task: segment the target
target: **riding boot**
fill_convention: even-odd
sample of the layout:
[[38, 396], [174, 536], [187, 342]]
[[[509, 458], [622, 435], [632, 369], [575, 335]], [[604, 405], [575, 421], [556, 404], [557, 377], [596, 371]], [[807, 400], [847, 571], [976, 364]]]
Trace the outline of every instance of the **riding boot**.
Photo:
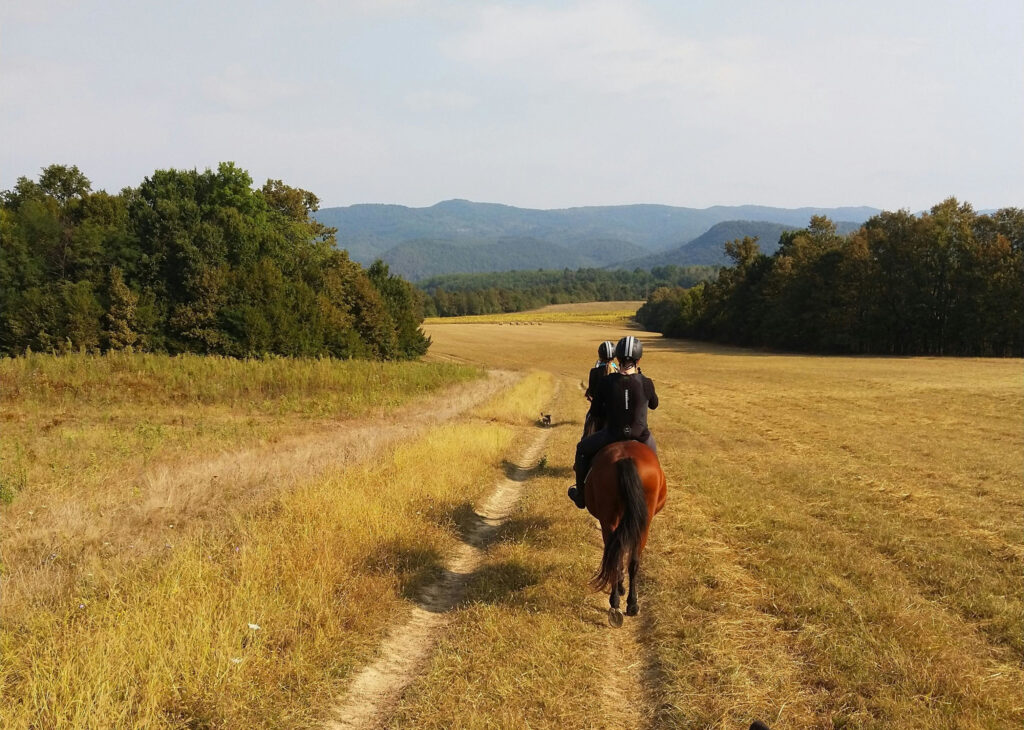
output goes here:
[[577, 507], [581, 509], [585, 508], [585, 497], [583, 485], [583, 478], [580, 477], [579, 472], [578, 463], [574, 465], [574, 471], [576, 474], [576, 485], [569, 488], [568, 493], [569, 497]]

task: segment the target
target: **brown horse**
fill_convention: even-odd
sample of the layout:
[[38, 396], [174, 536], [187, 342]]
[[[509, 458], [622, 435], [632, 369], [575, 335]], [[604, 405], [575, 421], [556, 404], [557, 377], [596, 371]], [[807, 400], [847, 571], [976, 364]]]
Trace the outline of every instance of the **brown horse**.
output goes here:
[[623, 621], [619, 598], [625, 593], [623, 574], [623, 560], [628, 555], [629, 592], [627, 598], [626, 615], [634, 616], [639, 613], [636, 578], [640, 557], [646, 544], [650, 522], [665, 504], [667, 491], [665, 477], [656, 454], [641, 442], [631, 440], [613, 443], [601, 450], [595, 457], [584, 484], [586, 506], [590, 513], [600, 521], [604, 542], [604, 550], [600, 568], [591, 583], [596, 591], [611, 587], [610, 596], [609, 624], [619, 628]]

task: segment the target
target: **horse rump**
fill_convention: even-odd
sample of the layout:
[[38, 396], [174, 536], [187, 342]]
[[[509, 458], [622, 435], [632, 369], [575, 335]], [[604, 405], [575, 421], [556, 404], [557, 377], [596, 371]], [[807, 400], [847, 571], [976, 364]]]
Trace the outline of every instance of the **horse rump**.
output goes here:
[[612, 585], [617, 581], [624, 557], [635, 553], [647, 528], [648, 513], [643, 484], [633, 458], [625, 458], [616, 462], [618, 488], [623, 511], [618, 524], [606, 542], [599, 571], [591, 581], [591, 586], [596, 590], [602, 590]]

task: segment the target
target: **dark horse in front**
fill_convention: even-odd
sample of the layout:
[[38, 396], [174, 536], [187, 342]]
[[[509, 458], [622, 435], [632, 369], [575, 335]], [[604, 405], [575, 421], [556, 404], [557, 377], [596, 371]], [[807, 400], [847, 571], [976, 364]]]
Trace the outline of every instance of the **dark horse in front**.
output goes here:
[[656, 454], [641, 442], [630, 440], [610, 444], [596, 455], [584, 484], [586, 508], [600, 522], [604, 541], [604, 548], [600, 569], [591, 583], [596, 591], [610, 587], [609, 624], [619, 628], [624, 620], [619, 601], [624, 593], [623, 561], [628, 558], [629, 589], [626, 604], [626, 615], [634, 616], [639, 613], [636, 579], [640, 558], [646, 544], [651, 520], [664, 506], [667, 493], [666, 480]]

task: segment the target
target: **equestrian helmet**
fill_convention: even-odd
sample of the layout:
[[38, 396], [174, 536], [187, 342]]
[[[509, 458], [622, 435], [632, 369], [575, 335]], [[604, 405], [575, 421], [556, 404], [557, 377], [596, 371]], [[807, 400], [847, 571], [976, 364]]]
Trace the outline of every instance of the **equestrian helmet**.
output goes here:
[[636, 338], [632, 336], [628, 336], [620, 339], [615, 347], [615, 357], [621, 361], [626, 360], [633, 361], [637, 361], [641, 359], [643, 350], [641, 342]]
[[609, 341], [604, 341], [599, 345], [598, 352], [598, 357], [602, 362], [606, 362], [612, 359], [615, 355], [615, 346], [613, 342]]

